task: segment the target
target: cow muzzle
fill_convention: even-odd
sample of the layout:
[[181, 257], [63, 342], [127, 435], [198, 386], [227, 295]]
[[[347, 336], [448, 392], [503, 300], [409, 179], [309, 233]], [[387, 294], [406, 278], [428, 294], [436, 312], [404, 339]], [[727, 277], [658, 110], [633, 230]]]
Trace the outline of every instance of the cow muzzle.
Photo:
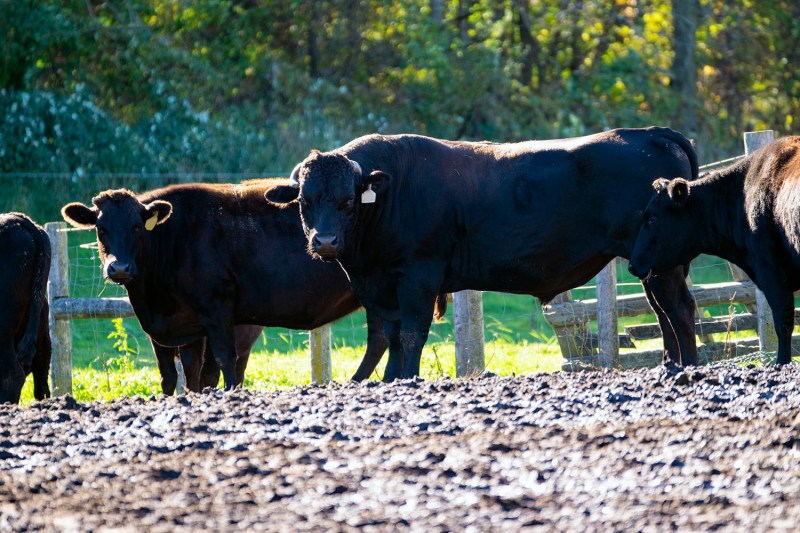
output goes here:
[[106, 277], [116, 284], [125, 284], [133, 280], [133, 276], [134, 274], [132, 266], [128, 263], [115, 260], [107, 263], [105, 270]]
[[628, 271], [634, 276], [638, 278], [643, 280], [649, 277], [651, 273], [650, 269], [646, 270], [642, 267], [638, 265], [634, 264], [634, 262], [629, 262], [628, 267]]
[[330, 260], [335, 259], [338, 255], [338, 246], [340, 241], [336, 235], [331, 233], [316, 233], [312, 239], [312, 250], [324, 260]]

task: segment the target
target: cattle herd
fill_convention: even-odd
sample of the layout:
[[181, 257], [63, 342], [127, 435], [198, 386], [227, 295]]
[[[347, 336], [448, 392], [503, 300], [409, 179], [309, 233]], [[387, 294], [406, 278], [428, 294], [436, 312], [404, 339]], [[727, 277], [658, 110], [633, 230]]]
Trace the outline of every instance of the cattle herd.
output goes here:
[[[644, 129], [619, 129], [577, 138], [516, 143], [445, 141], [417, 135], [367, 135], [329, 152], [314, 151], [294, 168], [289, 179], [250, 180], [240, 184], [180, 184], [136, 195], [125, 189], [100, 192], [89, 205], [71, 202], [62, 209], [62, 217], [74, 227], [95, 229], [105, 279], [125, 286], [134, 312], [153, 344], [164, 394], [174, 394], [177, 378], [174, 359], [181, 357], [191, 391], [217, 385], [221, 371], [226, 390], [241, 386], [251, 347], [264, 325], [311, 330], [364, 306], [368, 328], [367, 348], [353, 380], [368, 379], [388, 348], [384, 381], [417, 376], [432, 317], [444, 314], [447, 293], [469, 289], [531, 294], [544, 302], [587, 281], [614, 257], [630, 258], [630, 271], [640, 279], [663, 332], [664, 360], [684, 365], [697, 365], [694, 325], [695, 305], [685, 281], [689, 262], [700, 253], [716, 254], [743, 268], [765, 294], [774, 315], [779, 341], [778, 364], [789, 363], [794, 313], [792, 294], [800, 285], [800, 137], [780, 138], [727, 169], [699, 177], [696, 153], [687, 138], [668, 128], [653, 127]], [[0, 215], [0, 402], [18, 402], [26, 376], [33, 373], [35, 398], [47, 398], [50, 351], [46, 289], [51, 253], [46, 233], [22, 213]]]

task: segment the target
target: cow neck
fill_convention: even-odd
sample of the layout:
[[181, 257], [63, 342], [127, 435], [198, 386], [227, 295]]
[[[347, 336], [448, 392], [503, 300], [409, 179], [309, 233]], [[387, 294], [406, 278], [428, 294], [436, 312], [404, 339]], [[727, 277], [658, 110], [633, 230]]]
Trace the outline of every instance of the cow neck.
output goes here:
[[744, 194], [744, 180], [747, 168], [738, 164], [737, 166], [717, 172], [693, 184], [691, 190], [691, 195], [695, 200], [694, 205], [701, 225], [705, 225], [707, 229], [704, 233], [706, 240], [702, 251], [718, 256], [735, 263], [740, 263], [746, 256], [746, 244], [744, 237], [746, 233], [747, 223]]
[[165, 289], [170, 283], [168, 276], [169, 259], [170, 255], [168, 242], [171, 236], [169, 228], [158, 226], [148, 238], [148, 242], [140, 258], [137, 258], [139, 273], [137, 280], [126, 285], [130, 301], [141, 321], [150, 321], [154, 317], [150, 311], [151, 307], [157, 308], [156, 303], [161, 296], [167, 293]]

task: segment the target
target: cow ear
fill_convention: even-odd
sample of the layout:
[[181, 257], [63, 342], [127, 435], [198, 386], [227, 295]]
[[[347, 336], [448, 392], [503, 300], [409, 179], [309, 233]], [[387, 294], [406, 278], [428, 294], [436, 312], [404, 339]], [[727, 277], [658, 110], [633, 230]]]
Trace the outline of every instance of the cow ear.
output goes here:
[[267, 202], [277, 207], [284, 207], [298, 198], [299, 192], [299, 188], [291, 184], [289, 185], [278, 185], [270, 188], [265, 191], [264, 196]]
[[145, 222], [145, 227], [148, 231], [152, 231], [155, 227], [155, 226], [163, 223], [172, 215], [172, 204], [166, 201], [160, 200], [156, 200], [146, 205], [142, 215]]
[[91, 208], [83, 204], [77, 202], [73, 202], [64, 206], [61, 211], [62, 218], [67, 222], [74, 227], [84, 229], [90, 229], [95, 227], [97, 221], [98, 211], [96, 207]]
[[[375, 170], [368, 175], [363, 181], [362, 186], [362, 194], [361, 203], [374, 203], [376, 199], [382, 196], [388, 190], [391, 180], [391, 176], [387, 173], [379, 170]], [[370, 190], [373, 194], [370, 194]]]
[[669, 182], [667, 179], [663, 178], [657, 178], [652, 184], [653, 189], [657, 192], [662, 192], [660, 191], [665, 190]]
[[682, 178], [676, 178], [669, 182], [668, 191], [669, 196], [674, 206], [679, 208], [685, 205], [689, 195], [689, 191], [688, 182]]

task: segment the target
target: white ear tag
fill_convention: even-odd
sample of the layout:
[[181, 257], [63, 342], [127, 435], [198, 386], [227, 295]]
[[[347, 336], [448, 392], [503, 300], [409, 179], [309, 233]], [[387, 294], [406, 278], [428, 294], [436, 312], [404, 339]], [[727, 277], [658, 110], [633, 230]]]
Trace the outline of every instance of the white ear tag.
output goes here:
[[156, 212], [153, 216], [146, 220], [145, 225], [145, 229], [148, 231], [152, 231], [155, 227], [157, 225], [158, 219], [158, 215]]
[[361, 196], [361, 203], [366, 204], [375, 203], [376, 199], [376, 194], [371, 188], [371, 184], [369, 184], [368, 189], [363, 192]]

